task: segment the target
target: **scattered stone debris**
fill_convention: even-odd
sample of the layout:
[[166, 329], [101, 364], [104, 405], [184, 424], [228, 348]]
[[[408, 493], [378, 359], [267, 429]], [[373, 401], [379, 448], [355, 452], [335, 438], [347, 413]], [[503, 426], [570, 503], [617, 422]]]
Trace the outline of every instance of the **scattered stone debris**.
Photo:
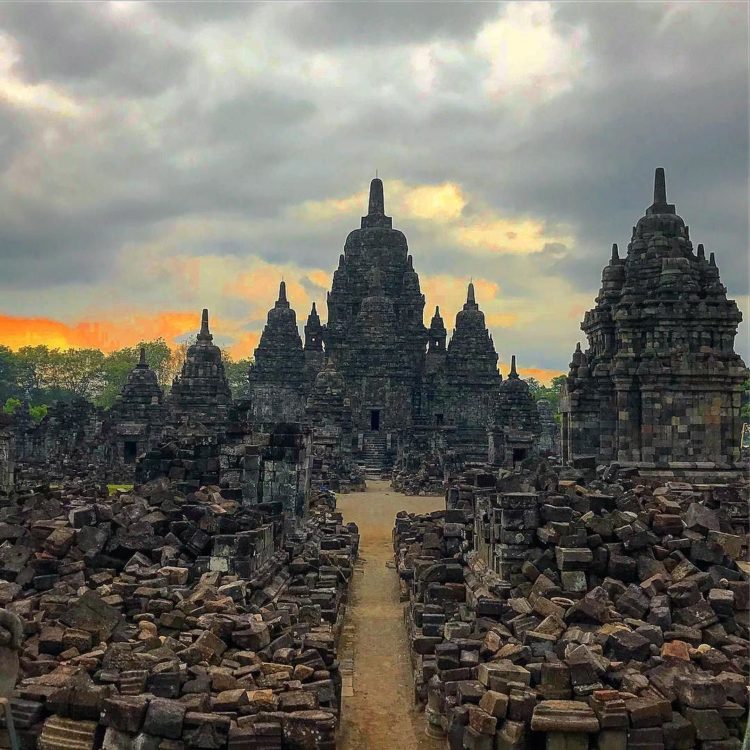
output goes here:
[[444, 476], [445, 470], [445, 464], [439, 452], [432, 452], [425, 454], [421, 454], [414, 452], [409, 452], [399, 458], [394, 468], [391, 479], [391, 485], [393, 489], [406, 495], [418, 496], [435, 495], [443, 495], [445, 484]]
[[748, 484], [699, 486], [678, 481], [649, 486], [616, 475], [583, 484], [571, 469], [559, 474], [542, 462], [532, 470], [499, 478], [498, 473], [474, 471], [460, 477], [446, 491], [447, 510], [421, 516], [400, 512], [395, 521], [394, 545], [414, 669], [415, 699], [423, 705], [432, 731], [446, 735], [450, 750], [521, 750], [525, 748], [625, 750], [640, 748], [739, 750], [747, 721], [750, 605], [748, 550]]
[[20, 656], [21, 674], [12, 707], [23, 748], [57, 749], [194, 748], [333, 748], [342, 691], [336, 651], [359, 539], [355, 524], [344, 525], [330, 495], [315, 504], [304, 523], [290, 524], [280, 501], [250, 507], [223, 496], [218, 487], [207, 486], [182, 495], [164, 477], [108, 499], [105, 486], [77, 483], [55, 488], [40, 486], [4, 499], [0, 505], [0, 607], [18, 615], [24, 623], [25, 639]]

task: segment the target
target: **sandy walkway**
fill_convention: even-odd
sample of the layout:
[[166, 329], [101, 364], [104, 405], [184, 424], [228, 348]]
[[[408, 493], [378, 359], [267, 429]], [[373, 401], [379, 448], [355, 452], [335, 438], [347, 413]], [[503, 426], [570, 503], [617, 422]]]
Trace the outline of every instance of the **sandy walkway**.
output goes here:
[[339, 746], [342, 750], [443, 750], [444, 742], [426, 736], [423, 714], [414, 710], [409, 656], [402, 616], [404, 605], [399, 602], [398, 578], [394, 569], [385, 566], [393, 559], [391, 534], [396, 513], [403, 508], [412, 512], [426, 512], [443, 507], [444, 500], [440, 497], [412, 498], [391, 491], [387, 482], [368, 481], [368, 492], [338, 496], [338, 506], [347, 521], [356, 521], [361, 534], [360, 559], [354, 574], [352, 593], [342, 645], [343, 694], [342, 719]]

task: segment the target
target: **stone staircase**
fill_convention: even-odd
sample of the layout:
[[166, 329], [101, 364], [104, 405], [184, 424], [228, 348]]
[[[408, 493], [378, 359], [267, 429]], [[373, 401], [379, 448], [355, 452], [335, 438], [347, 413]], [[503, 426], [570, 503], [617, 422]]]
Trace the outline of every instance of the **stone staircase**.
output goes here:
[[380, 479], [384, 472], [388, 470], [387, 450], [385, 433], [379, 432], [369, 432], [364, 434], [364, 443], [361, 464], [364, 469], [366, 478], [375, 479]]

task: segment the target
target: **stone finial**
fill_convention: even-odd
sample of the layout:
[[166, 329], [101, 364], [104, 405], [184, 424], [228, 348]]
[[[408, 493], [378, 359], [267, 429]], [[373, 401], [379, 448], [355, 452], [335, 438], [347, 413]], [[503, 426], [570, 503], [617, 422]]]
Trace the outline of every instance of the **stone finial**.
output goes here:
[[384, 194], [382, 181], [376, 177], [371, 182], [369, 194], [369, 198], [368, 215], [385, 215], [384, 202]]
[[210, 332], [209, 327], [209, 320], [208, 309], [204, 308], [202, 311], [201, 323], [201, 327], [198, 336], [198, 340], [206, 340], [211, 341], [213, 337]]
[[705, 251], [704, 246], [701, 242], [700, 244], [698, 244], [697, 252], [697, 256], [700, 260], [704, 260], [705, 262]]
[[516, 355], [512, 355], [511, 360], [511, 366], [508, 378], [518, 379], [519, 377], [516, 368]]
[[667, 204], [665, 173], [664, 168], [660, 167], [655, 169], [654, 188], [654, 198], [653, 200], [654, 204]]
[[311, 310], [311, 314], [313, 314], [317, 315], [316, 302], [314, 301], [313, 300]]
[[371, 181], [369, 196], [368, 212], [366, 216], [362, 217], [361, 226], [363, 229], [368, 228], [392, 228], [392, 218], [385, 215], [383, 182], [377, 177]]
[[286, 285], [284, 280], [281, 280], [279, 288], [279, 292], [278, 301], [281, 302], [287, 302], [286, 291]]
[[715, 253], [711, 251], [709, 258], [709, 265], [713, 267], [716, 267]]
[[615, 261], [619, 260], [619, 256], [618, 247], [617, 243], [613, 243], [612, 247], [612, 251], [611, 260]]
[[653, 203], [646, 211], [646, 215], [659, 214], [676, 214], [675, 205], [667, 203], [665, 172], [661, 166], [655, 169], [654, 188], [654, 199]]
[[473, 281], [470, 281], [468, 286], [467, 297], [467, 303], [476, 304], [475, 295], [475, 291]]
[[144, 346], [141, 346], [140, 349], [138, 367], [143, 368], [148, 367], [146, 359], [146, 350]]

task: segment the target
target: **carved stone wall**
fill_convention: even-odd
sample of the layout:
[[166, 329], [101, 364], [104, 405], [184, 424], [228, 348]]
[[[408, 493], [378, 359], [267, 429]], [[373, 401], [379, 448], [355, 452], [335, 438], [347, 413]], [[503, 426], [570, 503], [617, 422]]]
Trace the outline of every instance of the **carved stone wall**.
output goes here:
[[728, 299], [712, 252], [707, 259], [703, 246], [693, 247], [686, 224], [667, 201], [664, 171], [656, 170], [654, 201], [634, 228], [625, 259], [620, 258], [615, 244], [611, 259], [602, 276], [602, 287], [593, 309], [586, 313], [581, 327], [587, 335], [588, 348], [575, 350], [561, 400], [563, 457], [567, 460], [583, 455], [594, 455], [597, 460], [679, 471], [730, 470], [740, 458], [741, 406], [742, 384], [748, 372], [733, 346], [741, 314], [734, 301]]

